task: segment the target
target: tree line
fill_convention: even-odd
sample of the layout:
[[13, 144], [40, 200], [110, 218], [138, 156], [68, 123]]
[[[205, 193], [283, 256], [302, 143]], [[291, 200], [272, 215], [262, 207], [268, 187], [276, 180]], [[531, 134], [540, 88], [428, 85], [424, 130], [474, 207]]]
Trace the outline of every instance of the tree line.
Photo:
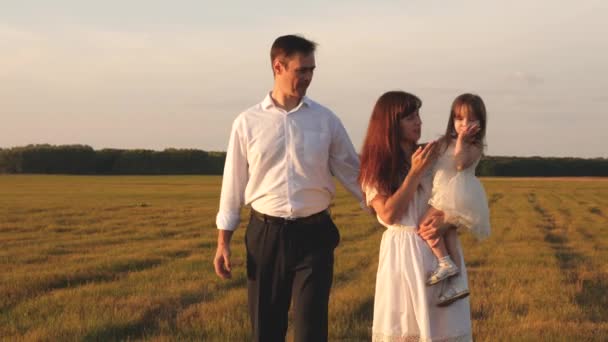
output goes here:
[[[210, 152], [193, 149], [167, 149], [160, 151], [137, 149], [133, 150], [121, 149], [105, 149], [97, 150], [85, 145], [63, 145], [57, 146], [46, 144], [42, 145], [32, 145], [4, 149], [0, 148], [0, 173], [59, 174], [98, 174], [102, 175], [119, 174], [140, 174], [144, 175], [165, 174], [195, 174], [222, 175], [226, 152]], [[547, 177], [591, 176], [602, 177], [608, 176], [608, 159], [604, 158], [585, 159], [581, 158], [514, 157], [483, 156], [475, 172], [480, 176]]]
[[137, 149], [133, 150], [119, 149], [107, 149], [95, 150], [89, 146], [83, 145], [65, 145], [55, 146], [54, 145], [31, 145], [6, 149], [0, 149], [0, 173], [62, 174], [204, 174], [215, 175], [222, 174], [226, 154], [222, 152], [210, 152], [192, 149], [167, 149], [160, 151]]

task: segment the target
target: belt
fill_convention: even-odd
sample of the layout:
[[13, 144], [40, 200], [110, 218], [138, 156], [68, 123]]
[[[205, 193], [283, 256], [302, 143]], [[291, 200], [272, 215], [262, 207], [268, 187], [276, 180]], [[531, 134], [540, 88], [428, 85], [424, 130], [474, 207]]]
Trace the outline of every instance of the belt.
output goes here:
[[322, 222], [325, 218], [329, 216], [329, 212], [327, 209], [315, 214], [306, 217], [294, 218], [285, 218], [268, 215], [258, 212], [252, 208], [251, 211], [251, 216], [257, 219], [266, 223], [279, 224], [285, 224], [289, 223], [294, 224], [317, 224]]

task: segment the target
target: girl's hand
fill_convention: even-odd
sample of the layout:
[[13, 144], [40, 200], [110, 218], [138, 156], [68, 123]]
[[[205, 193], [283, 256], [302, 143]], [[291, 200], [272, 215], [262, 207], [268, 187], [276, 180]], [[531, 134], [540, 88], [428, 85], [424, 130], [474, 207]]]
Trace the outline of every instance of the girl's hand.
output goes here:
[[458, 135], [458, 139], [464, 141], [469, 141], [479, 132], [481, 128], [478, 122], [476, 122], [472, 124], [467, 126], [466, 129], [461, 130]]
[[414, 153], [411, 158], [411, 172], [418, 175], [422, 174], [435, 160], [437, 156], [437, 141], [431, 141], [423, 149], [421, 145]]

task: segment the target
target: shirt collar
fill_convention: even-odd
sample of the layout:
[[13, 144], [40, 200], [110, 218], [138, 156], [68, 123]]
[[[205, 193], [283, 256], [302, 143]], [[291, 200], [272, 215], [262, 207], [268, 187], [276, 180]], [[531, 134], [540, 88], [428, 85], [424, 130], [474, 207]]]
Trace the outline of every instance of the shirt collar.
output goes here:
[[[268, 110], [277, 106], [275, 104], [271, 97], [271, 92], [269, 92], [264, 99], [261, 104], [263, 109]], [[311, 107], [312, 103], [312, 100], [305, 96], [304, 96], [301, 101], [292, 111], [298, 110], [303, 104], [307, 107]]]

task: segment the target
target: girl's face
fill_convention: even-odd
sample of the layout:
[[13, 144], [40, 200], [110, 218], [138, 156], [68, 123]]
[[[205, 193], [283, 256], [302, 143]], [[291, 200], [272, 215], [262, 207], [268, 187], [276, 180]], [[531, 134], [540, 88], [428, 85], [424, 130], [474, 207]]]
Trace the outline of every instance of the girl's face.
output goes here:
[[400, 124], [401, 132], [402, 142], [411, 143], [415, 144], [421, 137], [421, 124], [422, 124], [419, 113], [419, 109], [407, 115], [403, 115], [400, 120]]
[[454, 121], [454, 128], [457, 134], [461, 134], [470, 127], [475, 125], [479, 126], [480, 124], [479, 120], [476, 115], [465, 106], [461, 106], [455, 110]]

